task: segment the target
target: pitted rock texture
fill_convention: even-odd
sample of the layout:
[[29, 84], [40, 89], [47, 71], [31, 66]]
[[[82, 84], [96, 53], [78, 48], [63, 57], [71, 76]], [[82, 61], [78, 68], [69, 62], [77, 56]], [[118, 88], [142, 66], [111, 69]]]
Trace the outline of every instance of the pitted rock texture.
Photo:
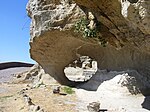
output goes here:
[[[150, 9], [150, 0], [91, 0], [74, 0], [76, 1], [68, 0], [29, 0], [27, 7], [27, 11], [32, 20], [30, 30], [31, 34], [30, 47], [31, 45], [30, 51], [32, 59], [36, 60], [44, 69], [48, 73], [61, 83], [64, 84], [72, 84], [64, 75], [63, 70], [67, 65], [81, 56], [89, 56], [95, 59], [98, 63], [99, 68], [102, 69], [118, 70], [127, 69], [136, 69], [139, 71], [143, 71], [144, 75], [149, 76], [150, 64], [150, 24], [149, 20], [150, 14], [149, 15]], [[85, 39], [79, 34], [73, 32], [73, 26], [77, 20], [87, 15], [89, 11], [93, 13], [98, 21], [100, 22], [101, 30], [101, 34], [109, 43], [106, 48], [104, 48], [97, 44], [97, 42], [92, 39]]]
[[31, 41], [35, 36], [39, 36], [46, 31], [51, 30], [65, 30], [70, 29], [74, 22], [83, 15], [84, 15], [83, 11], [72, 1], [64, 0], [29, 0], [29, 2], [27, 6], [27, 10], [28, 14], [32, 19], [31, 26]]

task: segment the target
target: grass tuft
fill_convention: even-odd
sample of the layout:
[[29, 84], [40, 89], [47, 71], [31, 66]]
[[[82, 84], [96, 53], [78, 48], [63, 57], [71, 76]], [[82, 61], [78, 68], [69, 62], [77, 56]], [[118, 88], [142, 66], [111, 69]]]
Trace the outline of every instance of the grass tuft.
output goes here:
[[62, 88], [63, 91], [68, 94], [72, 94], [76, 92], [70, 87], [66, 86]]

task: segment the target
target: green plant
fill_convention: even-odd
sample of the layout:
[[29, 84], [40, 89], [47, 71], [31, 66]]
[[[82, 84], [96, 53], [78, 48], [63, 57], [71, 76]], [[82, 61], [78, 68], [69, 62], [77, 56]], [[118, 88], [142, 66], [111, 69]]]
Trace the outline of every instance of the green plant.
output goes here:
[[83, 32], [88, 24], [88, 22], [85, 18], [81, 18], [80, 20], [75, 23], [75, 32]]
[[72, 94], [76, 92], [70, 87], [66, 86], [62, 88], [63, 91], [68, 94]]
[[78, 33], [81, 33], [84, 38], [97, 38], [101, 46], [102, 45], [104, 48], [106, 46], [107, 42], [104, 38], [100, 37], [99, 34], [100, 33], [98, 28], [96, 26], [94, 29], [90, 29], [88, 25], [89, 25], [90, 22], [91, 21], [85, 18], [82, 18], [76, 22], [75, 25], [75, 30], [74, 31]]
[[83, 33], [84, 38], [85, 37], [90, 37], [88, 38], [93, 37], [97, 37], [97, 33], [96, 29], [90, 30], [92, 29], [86, 28]]
[[86, 37], [88, 38], [97, 37], [97, 33], [96, 28], [92, 29], [92, 30], [88, 27], [89, 21], [88, 19], [82, 18], [80, 20], [75, 23], [75, 32], [79, 32], [78, 33], [80, 32], [83, 36], [83, 37], [87, 38]]

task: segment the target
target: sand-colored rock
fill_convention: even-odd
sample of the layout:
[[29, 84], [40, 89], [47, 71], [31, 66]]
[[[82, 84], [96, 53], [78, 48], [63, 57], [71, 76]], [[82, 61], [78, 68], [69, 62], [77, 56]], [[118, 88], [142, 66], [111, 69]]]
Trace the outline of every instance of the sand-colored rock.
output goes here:
[[44, 86], [49, 85], [51, 85], [53, 83], [57, 83], [55, 79], [54, 81], [54, 78], [50, 76], [50, 74], [45, 73], [45, 72], [40, 65], [36, 64], [35, 65], [31, 67], [28, 71], [17, 73], [15, 75], [16, 78], [18, 78], [18, 83], [19, 81], [22, 82], [29, 82], [27, 81], [32, 82], [30, 86], [33, 87], [39, 87], [41, 85], [46, 85]]
[[[44, 69], [46, 73], [48, 73], [58, 81], [63, 84], [70, 84], [75, 83], [69, 81], [65, 76], [63, 70], [67, 65], [73, 61], [81, 56], [86, 55], [91, 57], [95, 59], [98, 63], [98, 67], [101, 69], [119, 70], [128, 69], [136, 69], [143, 72], [145, 76], [149, 77], [150, 63], [150, 27], [149, 16], [150, 8], [149, 10], [150, 1], [146, 0], [131, 1], [123, 0], [75, 0], [75, 2], [71, 0], [58, 0], [54, 1], [48, 0], [29, 0], [27, 7], [27, 11], [32, 20], [31, 25], [30, 34], [31, 32], [30, 47], [30, 51], [32, 59], [36, 60]], [[109, 43], [105, 49], [99, 45], [92, 39], [85, 39], [80, 35], [78, 33], [74, 33], [73, 28], [74, 23], [79, 19], [84, 16], [88, 15], [88, 12], [92, 12], [100, 23], [101, 28], [100, 30], [101, 34]]]

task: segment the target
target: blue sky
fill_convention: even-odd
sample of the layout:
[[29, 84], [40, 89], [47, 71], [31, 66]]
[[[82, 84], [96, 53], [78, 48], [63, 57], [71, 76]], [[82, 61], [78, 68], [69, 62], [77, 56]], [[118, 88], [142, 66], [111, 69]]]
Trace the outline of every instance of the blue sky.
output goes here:
[[26, 13], [26, 5], [28, 1], [29, 0], [1, 0], [0, 7], [0, 62], [18, 61], [25, 62], [29, 62], [33, 63], [34, 61], [30, 59], [29, 50], [29, 40], [30, 36], [29, 31], [30, 20]]

